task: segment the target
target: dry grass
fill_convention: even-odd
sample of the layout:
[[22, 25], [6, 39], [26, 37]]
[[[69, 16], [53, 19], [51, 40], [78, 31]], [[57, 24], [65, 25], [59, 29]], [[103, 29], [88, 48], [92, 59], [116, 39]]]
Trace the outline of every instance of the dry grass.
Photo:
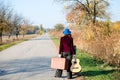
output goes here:
[[[82, 33], [78, 36], [76, 36], [74, 37], [78, 39], [75, 41], [77, 44], [79, 49], [81, 49], [88, 52], [88, 53], [93, 54], [91, 55], [97, 58], [97, 59], [102, 60], [106, 63], [109, 64], [120, 67], [120, 33], [115, 32], [111, 32], [110, 35], [105, 35], [104, 32], [104, 28], [95, 27], [98, 29], [96, 29], [97, 37], [95, 37], [96, 34], [94, 32], [94, 36], [93, 34], [90, 29], [88, 29], [84, 28], [81, 32]], [[78, 33], [74, 33], [72, 34], [76, 34]]]
[[2, 43], [5, 44], [10, 43], [14, 41], [25, 40], [36, 37], [37, 36], [39, 35], [35, 34], [33, 34], [29, 35], [25, 35], [23, 38], [23, 35], [19, 35], [17, 39], [16, 36], [11, 36], [9, 39], [8, 36], [4, 36], [2, 37], [3, 41]]
[[35, 37], [39, 35], [36, 34], [31, 34], [33, 35], [27, 35], [23, 37], [21, 34], [17, 39], [15, 36], [11, 36], [9, 39], [7, 36], [3, 36], [3, 44], [0, 45], [0, 51], [1, 51], [12, 46], [22, 42], [24, 41]]

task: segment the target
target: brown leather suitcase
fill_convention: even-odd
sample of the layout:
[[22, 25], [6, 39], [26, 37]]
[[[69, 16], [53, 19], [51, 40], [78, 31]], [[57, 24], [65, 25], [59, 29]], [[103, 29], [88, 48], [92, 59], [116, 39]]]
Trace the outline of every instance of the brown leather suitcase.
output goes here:
[[68, 68], [68, 60], [67, 60], [64, 58], [52, 58], [51, 61], [51, 68], [56, 69], [67, 70]]

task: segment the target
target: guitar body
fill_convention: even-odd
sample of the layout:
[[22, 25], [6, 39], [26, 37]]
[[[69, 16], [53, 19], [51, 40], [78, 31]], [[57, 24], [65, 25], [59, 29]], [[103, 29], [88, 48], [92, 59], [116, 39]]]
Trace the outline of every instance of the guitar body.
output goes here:
[[73, 73], [77, 73], [81, 71], [81, 67], [79, 63], [80, 62], [79, 59], [76, 59], [76, 63], [74, 63], [74, 59], [72, 59], [72, 67], [71, 65], [70, 69]]

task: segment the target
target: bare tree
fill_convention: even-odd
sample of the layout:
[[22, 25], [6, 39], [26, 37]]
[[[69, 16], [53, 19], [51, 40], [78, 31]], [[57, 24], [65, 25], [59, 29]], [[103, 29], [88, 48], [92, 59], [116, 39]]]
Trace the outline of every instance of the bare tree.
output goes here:
[[64, 29], [64, 25], [60, 23], [59, 23], [55, 25], [55, 30], [59, 31]]
[[25, 36], [26, 33], [27, 35], [28, 27], [30, 25], [29, 22], [30, 24], [29, 20], [25, 20], [24, 18], [23, 23], [21, 27], [21, 29], [23, 37]]
[[8, 21], [7, 20], [9, 17], [8, 16], [10, 12], [10, 10], [9, 6], [5, 6], [3, 3], [3, 6], [0, 2], [1, 6], [0, 4], [0, 44], [2, 44], [2, 38], [3, 32], [7, 30], [8, 28], [7, 23]]
[[13, 27], [12, 28], [13, 32], [16, 36], [17, 39], [21, 28], [21, 26], [23, 23], [23, 17], [19, 16], [21, 15], [15, 14], [14, 15], [14, 16], [12, 20], [12, 25]]
[[[54, 0], [59, 2], [68, 3], [64, 5], [67, 7], [65, 7], [69, 12], [70, 15], [73, 15], [71, 19], [72, 19], [73, 23], [80, 23], [78, 24], [82, 23], [78, 21], [81, 21], [81, 19], [85, 21], [85, 20], [89, 21], [89, 20], [93, 22], [93, 24], [97, 22], [96, 21], [97, 18], [102, 19], [109, 18], [109, 17], [106, 11], [108, 10], [106, 10], [109, 5], [109, 4], [108, 0]], [[78, 20], [77, 21], [79, 22], [76, 22], [76, 20], [77, 18]]]
[[6, 21], [7, 26], [5, 30], [5, 34], [8, 34], [8, 38], [10, 38], [11, 34], [13, 30], [12, 31], [13, 27], [12, 24], [12, 20], [11, 20], [13, 16], [12, 12], [13, 14], [12, 10], [11, 10], [8, 15]]

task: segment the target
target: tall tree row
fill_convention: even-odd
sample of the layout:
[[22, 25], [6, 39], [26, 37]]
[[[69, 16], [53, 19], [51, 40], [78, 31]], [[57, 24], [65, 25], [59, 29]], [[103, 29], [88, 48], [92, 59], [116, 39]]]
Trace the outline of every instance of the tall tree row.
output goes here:
[[19, 15], [16, 13], [15, 12], [9, 5], [4, 4], [4, 2], [2, 1], [0, 1], [0, 44], [2, 44], [2, 38], [3, 34], [7, 34], [9, 37], [13, 34], [16, 34], [17, 37], [21, 26], [23, 22], [23, 17], [20, 16], [22, 15]]

